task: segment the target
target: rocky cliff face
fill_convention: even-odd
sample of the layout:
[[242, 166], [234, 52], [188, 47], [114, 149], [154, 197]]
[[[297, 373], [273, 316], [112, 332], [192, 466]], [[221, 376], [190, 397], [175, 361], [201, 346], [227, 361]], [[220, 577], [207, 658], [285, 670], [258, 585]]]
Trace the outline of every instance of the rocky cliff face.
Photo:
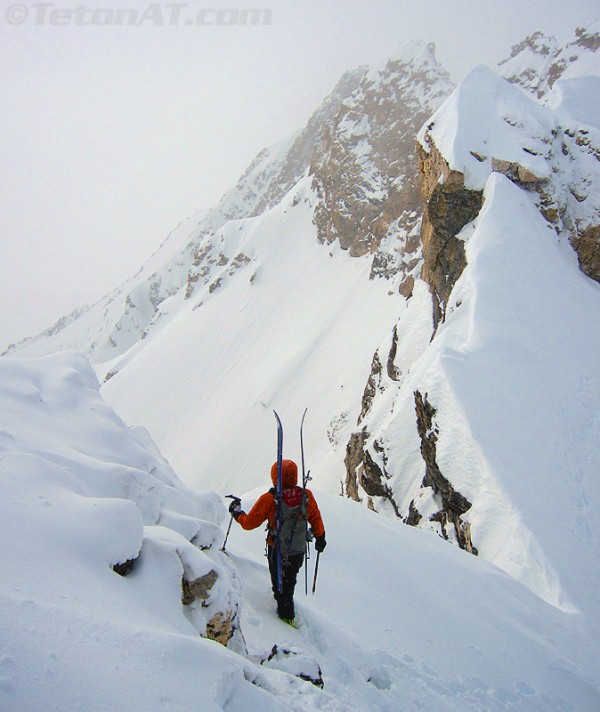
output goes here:
[[333, 122], [324, 126], [321, 144], [310, 163], [314, 189], [319, 199], [315, 211], [319, 239], [324, 242], [339, 241], [340, 245], [352, 255], [374, 254], [372, 274], [390, 276], [400, 273], [403, 289], [408, 292], [420, 257], [417, 237], [421, 211], [417, 163], [415, 159], [415, 136], [422, 123], [450, 92], [452, 88], [448, 75], [435, 58], [435, 46], [413, 43], [404, 48], [401, 54], [389, 60], [382, 68], [368, 71], [353, 95], [342, 104]]
[[426, 151], [421, 145], [418, 152], [421, 192], [424, 204], [421, 231], [423, 262], [421, 277], [429, 284], [433, 298], [433, 311], [434, 327], [444, 320], [447, 302], [453, 287], [466, 265], [464, 244], [458, 236], [463, 227], [476, 218], [481, 208], [483, 197], [482, 191], [466, 189], [464, 182], [464, 174], [451, 168], [432, 142]]

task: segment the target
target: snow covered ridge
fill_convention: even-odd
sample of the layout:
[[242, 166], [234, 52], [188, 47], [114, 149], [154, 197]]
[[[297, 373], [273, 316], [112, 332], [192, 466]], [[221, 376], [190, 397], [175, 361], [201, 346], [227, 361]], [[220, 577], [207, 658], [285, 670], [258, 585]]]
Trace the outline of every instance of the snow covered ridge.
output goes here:
[[212, 292], [223, 283], [223, 277], [247, 264], [249, 256], [235, 248], [235, 237], [240, 221], [262, 215], [279, 203], [307, 172], [313, 154], [320, 144], [323, 126], [332, 121], [342, 102], [352, 94], [365, 72], [364, 66], [343, 75], [332, 92], [315, 111], [304, 129], [260, 152], [233, 188], [224, 195], [215, 207], [184, 220], [168, 237], [160, 248], [136, 274], [74, 320], [58, 322], [57, 328], [9, 347], [5, 353], [39, 356], [59, 350], [72, 349], [83, 352], [93, 363], [100, 363], [121, 355], [167, 321], [182, 301], [194, 297], [200, 302], [203, 291]]
[[[218, 525], [226, 513], [217, 495], [193, 493], [181, 483], [143, 429], [129, 429], [99, 397], [99, 384], [91, 367], [81, 355], [65, 352], [36, 360], [0, 359], [0, 535], [2, 539], [0, 598], [0, 709], [13, 712], [89, 710], [232, 709], [280, 710], [286, 706], [266, 691], [284, 683], [287, 693], [298, 698], [307, 682], [277, 671], [285, 668], [275, 662], [265, 669], [249, 659], [239, 623], [240, 582], [230, 557], [220, 551], [224, 533]], [[291, 672], [306, 675], [306, 665], [302, 664]]]
[[[598, 501], [598, 489], [589, 473], [599, 471], [598, 423], [582, 417], [580, 399], [585, 391], [592, 412], [600, 406], [598, 350], [600, 287], [577, 269], [600, 281], [598, 240], [600, 232], [600, 137], [597, 126], [578, 121], [595, 101], [595, 77], [561, 80], [554, 87], [560, 94], [553, 110], [540, 104], [483, 66], [472, 71], [424, 126], [419, 136], [425, 205], [422, 233], [425, 283], [417, 283], [410, 303], [390, 336], [375, 355], [357, 431], [348, 445], [346, 489], [356, 499], [366, 498], [376, 510], [389, 511], [413, 525], [427, 528], [496, 563], [555, 607], [593, 611], [593, 604], [577, 584], [587, 567], [598, 569], [596, 555], [589, 556], [587, 531], [600, 512], [564, 504], [573, 500]], [[560, 536], [547, 533], [563, 518], [570, 524], [557, 526]], [[574, 537], [571, 522], [581, 522], [581, 531]]]
[[419, 141], [425, 152], [437, 151], [445, 161], [449, 170], [462, 175], [464, 188], [471, 191], [481, 191], [492, 171], [502, 173], [524, 188], [537, 194], [536, 201], [543, 215], [555, 228], [558, 234], [567, 234], [578, 255], [581, 269], [589, 276], [600, 282], [600, 122], [596, 116], [594, 124], [584, 124], [579, 117], [584, 115], [593, 118], [593, 112], [589, 110], [590, 101], [594, 109], [597, 102], [598, 77], [586, 77], [556, 82], [555, 95], [548, 98], [554, 109], [544, 107], [484, 67], [478, 67], [467, 76], [448, 100], [427, 122], [419, 134]]

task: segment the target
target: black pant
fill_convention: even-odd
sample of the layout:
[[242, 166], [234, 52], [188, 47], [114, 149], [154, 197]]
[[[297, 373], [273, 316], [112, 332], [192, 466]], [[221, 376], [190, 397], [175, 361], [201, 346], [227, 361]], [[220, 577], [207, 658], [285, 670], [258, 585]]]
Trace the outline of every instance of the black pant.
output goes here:
[[270, 545], [267, 552], [272, 585], [273, 594], [277, 604], [277, 611], [280, 618], [286, 618], [293, 619], [295, 614], [293, 597], [298, 573], [302, 565], [304, 558], [304, 553], [282, 556], [282, 589], [281, 594], [278, 589], [278, 580], [276, 547]]

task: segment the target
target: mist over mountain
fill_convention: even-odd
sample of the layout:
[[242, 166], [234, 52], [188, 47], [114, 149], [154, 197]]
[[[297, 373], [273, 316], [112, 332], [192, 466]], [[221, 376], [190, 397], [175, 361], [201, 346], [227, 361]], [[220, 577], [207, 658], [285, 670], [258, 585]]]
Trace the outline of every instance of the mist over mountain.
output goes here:
[[[597, 588], [600, 582], [599, 502], [600, 422], [600, 25], [594, 22], [563, 45], [537, 32], [516, 45], [498, 68], [474, 67], [455, 88], [430, 43], [411, 42], [378, 65], [347, 71], [300, 131], [261, 152], [214, 208], [184, 220], [136, 274], [93, 306], [76, 311], [45, 332], [10, 347], [2, 359], [8, 384], [3, 399], [0, 458], [8, 473], [16, 456], [52, 462], [51, 489], [68, 512], [104, 496], [111, 502], [98, 518], [98, 531], [135, 519], [121, 544], [115, 535], [106, 551], [92, 543], [104, 579], [95, 570], [88, 586], [101, 585], [108, 601], [118, 594], [124, 610], [142, 605], [161, 622], [153, 644], [161, 648], [175, 630], [186, 640], [211, 638], [225, 644], [228, 654], [213, 660], [208, 646], [194, 652], [199, 664], [214, 664], [222, 677], [207, 709], [298, 709], [399, 709], [501, 709], [596, 709], [600, 701]], [[232, 560], [218, 550], [224, 511], [215, 494], [195, 495], [186, 488], [242, 495], [247, 508], [265, 488], [274, 453], [274, 408], [284, 418], [286, 456], [300, 460], [298, 428], [308, 406], [305, 434], [313, 487], [323, 497], [331, 566], [322, 601], [304, 601], [301, 628], [285, 637], [265, 609], [261, 533], [234, 544]], [[42, 486], [44, 465], [27, 463], [27, 483], [6, 490], [11, 526], [27, 536], [9, 502]], [[294, 648], [298, 670], [274, 654], [274, 671], [262, 673], [270, 646], [281, 641]], [[108, 568], [137, 561], [138, 578], [115, 580]], [[323, 692], [297, 677], [299, 668], [323, 671]], [[180, 586], [203, 592], [182, 603], [172, 592]], [[12, 701], [22, 685], [11, 676], [2, 694]], [[60, 523], [48, 539], [48, 559], [61, 538]], [[77, 571], [85, 578], [85, 548], [74, 553]], [[113, 614], [98, 624], [102, 636], [112, 637]], [[151, 694], [126, 699], [159, 710]], [[152, 599], [152, 579], [171, 582]], [[68, 435], [78, 418], [84, 424], [81, 439]], [[145, 616], [134, 614], [132, 629], [145, 627]], [[145, 428], [132, 436], [124, 423]], [[51, 412], [61, 424], [52, 435]]]

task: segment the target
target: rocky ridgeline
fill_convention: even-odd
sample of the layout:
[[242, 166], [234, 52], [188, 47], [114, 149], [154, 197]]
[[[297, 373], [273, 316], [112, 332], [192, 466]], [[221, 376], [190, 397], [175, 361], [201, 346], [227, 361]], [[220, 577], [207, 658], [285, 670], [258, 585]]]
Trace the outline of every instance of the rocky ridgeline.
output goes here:
[[159, 305], [182, 287], [186, 299], [196, 298], [204, 288], [211, 293], [220, 287], [226, 277], [250, 262], [250, 258], [235, 248], [235, 240], [226, 239], [234, 221], [260, 216], [273, 207], [310, 171], [316, 197], [314, 210], [319, 239], [328, 243], [336, 238], [352, 257], [374, 252], [372, 274], [389, 278], [399, 273], [405, 280], [401, 290], [410, 293], [411, 280], [421, 266], [418, 236], [421, 202], [414, 159], [416, 131], [423, 121], [452, 90], [447, 74], [436, 61], [432, 44], [410, 43], [399, 57], [389, 60], [382, 69], [359, 68], [343, 75], [332, 92], [315, 111], [303, 129], [293, 136], [259, 153], [236, 185], [200, 223], [183, 251], [165, 269], [171, 273], [185, 269], [185, 285], [164, 283], [165, 268], [149, 277], [155, 297], [150, 319], [143, 328], [135, 326], [144, 338], [160, 316]]
[[587, 60], [600, 48], [600, 23], [596, 22], [586, 28], [576, 28], [574, 39], [561, 47], [554, 37], [537, 32], [512, 47], [510, 56], [499, 63], [500, 74], [511, 83], [518, 84], [538, 98], [545, 97], [559, 79], [573, 76], [575, 72], [585, 73]]
[[383, 67], [367, 72], [353, 95], [342, 104], [333, 122], [324, 125], [322, 139], [311, 163], [314, 190], [319, 198], [314, 214], [321, 242], [337, 241], [354, 256], [374, 253], [372, 275], [390, 277], [401, 272], [402, 290], [409, 295], [415, 271], [421, 265], [418, 235], [421, 209], [417, 164], [415, 160], [416, 134], [423, 122], [453, 89], [447, 73], [436, 60], [434, 45], [412, 43], [404, 47], [400, 55], [387, 61]]
[[[600, 281], [600, 131], [570, 115], [561, 103], [563, 96], [583, 98], [600, 83], [595, 76], [557, 85], [553, 94], [547, 94], [561, 76], [565, 81], [578, 70], [574, 65], [589, 66], [591, 56], [600, 46], [598, 29], [578, 30], [574, 41], [563, 47], [537, 33], [515, 47], [510, 59], [500, 64], [511, 84], [519, 84], [535, 96], [533, 100], [506, 85], [504, 80], [482, 66], [466, 77], [452, 97], [425, 123], [419, 135], [418, 168], [423, 209], [420, 237], [422, 256], [421, 278], [429, 287], [433, 306], [431, 340], [445, 318], [452, 289], [466, 266], [463, 228], [477, 218], [483, 204], [485, 183], [492, 172], [501, 173], [529, 194], [559, 239], [567, 237], [576, 252], [581, 270], [593, 280]], [[402, 391], [404, 369], [397, 363], [397, 328], [374, 355], [369, 379], [365, 389], [357, 429], [347, 445], [345, 494], [359, 501], [365, 497], [371, 509], [390, 511], [410, 525], [430, 528], [448, 539], [448, 525], [454, 529], [453, 541], [469, 552], [478, 553], [472, 541], [468, 513], [472, 503], [453, 489], [448, 473], [442, 473], [436, 461], [435, 404], [429, 403], [425, 394], [415, 391], [415, 423], [426, 474], [418, 490], [408, 492], [387, 450], [385, 428], [370, 422], [380, 398], [390, 400], [390, 390]], [[439, 502], [439, 510], [424, 519], [416, 505], [420, 491], [430, 488]], [[462, 124], [455, 132], [466, 142], [462, 155], [457, 137], [448, 141], [446, 126]], [[478, 111], [483, 104], [485, 115], [470, 117], [458, 114], [458, 105]], [[382, 422], [380, 412], [373, 422]]]

